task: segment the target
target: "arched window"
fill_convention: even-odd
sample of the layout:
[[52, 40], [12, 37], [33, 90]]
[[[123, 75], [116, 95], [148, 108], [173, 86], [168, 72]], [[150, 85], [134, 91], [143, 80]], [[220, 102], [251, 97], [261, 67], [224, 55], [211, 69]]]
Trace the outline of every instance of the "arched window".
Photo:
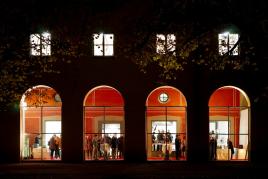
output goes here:
[[107, 86], [99, 86], [89, 91], [84, 100], [84, 160], [124, 160], [124, 132], [125, 128], [124, 119], [124, 102], [122, 97], [120, 93], [115, 89], [111, 87]]
[[186, 131], [187, 127], [187, 123], [186, 100], [184, 96], [180, 91], [175, 88], [168, 86], [164, 86], [156, 89], [151, 92], [148, 97], [146, 103], [146, 126], [147, 148], [147, 160], [153, 161], [154, 160], [186, 160], [187, 142], [187, 135]]
[[61, 108], [62, 104], [61, 99], [58, 93], [53, 89], [47, 86], [40, 85], [34, 87], [27, 90], [22, 97], [20, 104], [21, 124], [21, 160], [61, 160]]
[[245, 93], [240, 89], [236, 87], [232, 86], [225, 86], [216, 90], [211, 96], [209, 102], [209, 154], [210, 160], [248, 160], [249, 143], [250, 139], [249, 133], [250, 115], [250, 103], [249, 99]]

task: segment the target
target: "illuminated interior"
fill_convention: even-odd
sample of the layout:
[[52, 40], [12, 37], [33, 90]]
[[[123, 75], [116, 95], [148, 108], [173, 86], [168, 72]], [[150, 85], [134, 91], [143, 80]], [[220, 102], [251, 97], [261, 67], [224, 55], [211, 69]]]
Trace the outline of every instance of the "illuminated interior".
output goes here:
[[216, 90], [210, 98], [209, 103], [209, 154], [210, 160], [233, 160], [231, 161], [240, 160], [248, 160], [248, 154], [250, 138], [249, 134], [250, 114], [250, 103], [248, 98], [244, 92], [238, 88], [231, 86], [226, 86]]
[[36, 56], [50, 56], [51, 54], [51, 34], [47, 32], [43, 32], [42, 34], [32, 34], [30, 35], [31, 51], [31, 55]]
[[[218, 49], [219, 47], [219, 55], [224, 55], [228, 53], [228, 55], [236, 56], [239, 55], [239, 45], [238, 45], [234, 48], [239, 39], [239, 34], [232, 34], [228, 32], [226, 32], [218, 35], [218, 40], [219, 44]], [[230, 51], [232, 48], [233, 50], [230, 53]]]
[[94, 44], [94, 56], [113, 56], [114, 54], [114, 46], [113, 48], [114, 42], [114, 35], [112, 34], [105, 34], [102, 33], [98, 34], [93, 34]]
[[187, 139], [186, 126], [187, 122], [186, 107], [187, 107], [186, 100], [184, 96], [180, 91], [175, 88], [168, 86], [164, 86], [156, 89], [151, 92], [148, 97], [146, 103], [146, 122], [147, 160], [151, 161], [158, 160], [187, 160]]
[[176, 36], [173, 34], [166, 34], [168, 35], [161, 34], [157, 34], [156, 37], [156, 52], [159, 54], [164, 54], [168, 52], [173, 52], [173, 55], [175, 55], [176, 41]]
[[115, 89], [111, 87], [107, 86], [99, 86], [89, 91], [84, 100], [84, 160], [124, 160], [124, 132], [125, 128], [124, 117], [124, 102], [122, 97], [120, 93]]
[[[55, 90], [47, 86], [40, 85], [34, 87], [27, 90], [22, 97], [20, 105], [21, 123], [21, 160], [61, 160], [61, 109], [62, 103], [60, 97]], [[53, 141], [50, 146], [48, 144], [53, 135], [58, 136], [56, 141], [53, 137]]]

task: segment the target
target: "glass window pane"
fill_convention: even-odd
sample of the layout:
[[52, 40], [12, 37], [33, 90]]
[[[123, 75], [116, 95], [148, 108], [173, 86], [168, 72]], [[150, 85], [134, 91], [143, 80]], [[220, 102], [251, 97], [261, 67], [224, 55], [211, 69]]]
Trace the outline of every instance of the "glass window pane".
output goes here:
[[[226, 53], [231, 50], [238, 41], [239, 38], [239, 34], [235, 34], [223, 33], [224, 34], [220, 34], [218, 35], [219, 47], [219, 54], [222, 55]], [[232, 51], [230, 55], [238, 55], [238, 44], [237, 47]]]
[[224, 45], [219, 45], [219, 54], [222, 55], [226, 54], [228, 51], [228, 47]]
[[105, 51], [104, 55], [107, 56], [113, 56], [113, 45], [105, 45]]
[[93, 34], [94, 41], [94, 45], [99, 44], [103, 44], [103, 34], [102, 33], [100, 34]]
[[40, 45], [40, 40], [41, 42], [40, 37], [40, 35], [38, 34], [32, 34], [30, 35], [31, 51], [31, 55], [37, 56], [35, 55], [40, 55], [40, 50], [41, 52]]
[[185, 107], [171, 107], [147, 107], [147, 124], [148, 128], [147, 139], [147, 160], [186, 160], [186, 131], [185, 114]]
[[[231, 53], [233, 55], [238, 55], [238, 46], [236, 46]], [[229, 46], [229, 50], [230, 50], [235, 46], [231, 44], [230, 44]]]
[[124, 144], [124, 118], [123, 116], [124, 112], [123, 107], [111, 107], [99, 106], [93, 107], [86, 106], [84, 109], [84, 122], [85, 120], [84, 127], [85, 134], [84, 139], [84, 154], [85, 160], [112, 160], [110, 159], [123, 160]]
[[165, 36], [162, 34], [157, 34], [156, 37], [156, 52], [160, 54], [164, 54], [165, 52]]
[[215, 133], [216, 129], [216, 122], [209, 122], [209, 132], [210, 134]]
[[167, 37], [167, 48], [166, 46], [167, 50], [167, 51], [174, 52], [175, 55], [176, 40], [176, 38], [174, 34], [168, 34]]
[[112, 45], [114, 41], [114, 35], [112, 34], [104, 34], [104, 44], [109, 45], [107, 44]]
[[218, 38], [219, 42], [219, 44], [226, 45], [228, 44], [228, 33], [222, 33], [224, 34], [219, 34]]
[[103, 56], [104, 52], [103, 54], [103, 45], [94, 45], [94, 56]]
[[41, 40], [42, 44], [42, 56], [47, 56], [51, 55], [51, 34], [46, 32], [47, 33], [43, 33], [42, 36], [42, 42]]
[[[48, 131], [58, 127], [54, 125], [46, 126], [47, 122], [57, 121], [56, 122], [61, 124], [61, 106], [60, 108], [61, 103], [54, 100], [54, 94], [57, 94], [53, 89], [45, 87], [37, 87], [31, 89], [27, 91], [28, 93], [23, 97], [23, 101], [21, 105], [23, 132], [25, 137], [24, 141], [26, 145], [23, 146], [23, 150], [26, 155], [22, 154], [23, 159], [42, 160], [49, 160], [60, 159], [61, 142], [55, 143], [53, 151], [53, 155], [51, 158], [51, 149], [48, 143], [49, 140], [47, 135], [51, 136], [52, 134], [56, 134], [59, 138], [62, 130], [56, 131]], [[28, 155], [30, 151], [30, 159]]]
[[236, 44], [238, 41], [239, 35], [237, 34], [229, 34], [229, 44]]

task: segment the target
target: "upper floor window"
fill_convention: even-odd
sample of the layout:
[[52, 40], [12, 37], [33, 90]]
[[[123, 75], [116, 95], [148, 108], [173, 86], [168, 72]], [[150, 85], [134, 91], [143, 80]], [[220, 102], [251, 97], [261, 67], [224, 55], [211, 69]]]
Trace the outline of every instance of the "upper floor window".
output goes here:
[[161, 34], [157, 34], [156, 37], [156, 52], [159, 54], [165, 54], [169, 52], [173, 52], [173, 55], [175, 55], [176, 38], [174, 34], [165, 34], [167, 35]]
[[114, 42], [114, 35], [112, 34], [105, 34], [102, 33], [98, 34], [93, 34], [94, 42], [94, 56], [113, 56], [114, 54], [114, 46], [113, 48]]
[[239, 46], [235, 44], [238, 42], [239, 36], [238, 34], [232, 34], [228, 32], [224, 33], [222, 33], [218, 35], [219, 47], [219, 55], [223, 55], [227, 53], [230, 55], [235, 56], [239, 54]]
[[51, 54], [51, 34], [47, 32], [45, 32], [41, 34], [37, 33], [38, 34], [31, 34], [30, 37], [31, 51], [31, 55], [36, 56], [50, 56]]

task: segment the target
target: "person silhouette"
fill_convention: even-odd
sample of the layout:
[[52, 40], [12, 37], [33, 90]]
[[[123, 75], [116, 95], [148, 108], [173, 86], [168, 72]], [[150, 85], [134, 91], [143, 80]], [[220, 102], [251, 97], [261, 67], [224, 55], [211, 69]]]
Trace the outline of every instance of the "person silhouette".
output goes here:
[[233, 159], [234, 149], [233, 144], [231, 140], [227, 139], [228, 150], [229, 148], [231, 152], [231, 156], [230, 159], [232, 160]]

